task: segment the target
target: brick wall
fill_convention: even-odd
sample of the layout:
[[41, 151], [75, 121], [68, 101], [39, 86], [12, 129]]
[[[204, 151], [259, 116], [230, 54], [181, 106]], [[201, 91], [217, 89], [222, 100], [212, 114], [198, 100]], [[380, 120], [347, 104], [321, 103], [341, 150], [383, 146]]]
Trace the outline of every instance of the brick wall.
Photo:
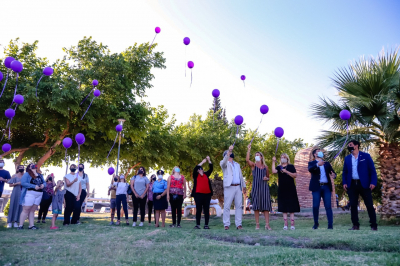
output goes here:
[[[309, 192], [309, 184], [311, 175], [308, 171], [308, 163], [310, 160], [310, 155], [312, 151], [316, 147], [312, 147], [301, 150], [296, 154], [294, 164], [297, 172], [296, 185], [297, 192], [300, 205], [301, 208], [312, 208], [312, 195], [310, 190]], [[336, 205], [335, 189], [333, 185], [332, 195], [332, 200], [331, 204], [333, 209]], [[323, 207], [323, 202], [321, 199], [321, 207]], [[331, 180], [332, 184], [333, 184], [333, 180]]]

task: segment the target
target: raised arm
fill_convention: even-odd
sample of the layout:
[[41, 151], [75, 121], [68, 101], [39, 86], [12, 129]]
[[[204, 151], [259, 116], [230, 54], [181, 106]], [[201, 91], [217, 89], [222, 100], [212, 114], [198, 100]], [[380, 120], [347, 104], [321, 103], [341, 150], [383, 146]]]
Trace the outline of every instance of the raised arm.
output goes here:
[[208, 160], [209, 166], [209, 170], [206, 172], [204, 173], [209, 177], [210, 177], [213, 171], [213, 165], [211, 161], [209, 156], [207, 156], [206, 159]]
[[271, 169], [273, 174], [275, 174], [279, 172], [277, 171], [275, 165], [276, 159], [275, 155], [272, 159], [272, 169]]
[[231, 145], [229, 148], [227, 153], [223, 159], [220, 163], [221, 168], [226, 168], [227, 166], [228, 160], [230, 156], [231, 155], [233, 150], [233, 146]]
[[251, 168], [254, 168], [255, 164], [251, 161], [250, 160], [251, 144], [250, 145], [249, 143], [246, 157], [246, 161]]
[[310, 173], [314, 173], [315, 172], [319, 169], [317, 161], [311, 161], [313, 162], [309, 162], [308, 165], [308, 170]]

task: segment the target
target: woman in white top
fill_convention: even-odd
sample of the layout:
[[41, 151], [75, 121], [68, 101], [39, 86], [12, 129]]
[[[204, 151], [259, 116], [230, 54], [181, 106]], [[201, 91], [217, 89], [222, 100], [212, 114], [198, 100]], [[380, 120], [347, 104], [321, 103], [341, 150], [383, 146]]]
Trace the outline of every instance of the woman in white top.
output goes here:
[[127, 200], [127, 193], [129, 185], [130, 184], [126, 183], [125, 177], [124, 175], [120, 175], [117, 185], [116, 190], [116, 199], [117, 217], [117, 221], [116, 225], [120, 225], [120, 218], [121, 202], [124, 212], [126, 221], [126, 225], [129, 225], [128, 217]]
[[[64, 221], [63, 225], [77, 224], [78, 212], [80, 208], [80, 197], [82, 189], [81, 188], [81, 180], [79, 176], [75, 173], [76, 169], [76, 165], [71, 163], [70, 170], [71, 172], [64, 177], [66, 193], [64, 197], [65, 201]], [[73, 213], [72, 219], [70, 220], [71, 213]]]
[[79, 170], [78, 175], [81, 180], [81, 188], [80, 203], [80, 207], [78, 212], [77, 223], [78, 224], [80, 224], [80, 216], [82, 208], [83, 203], [89, 193], [90, 188], [89, 179], [88, 175], [84, 172], [84, 166], [83, 164], [79, 164], [78, 169]]

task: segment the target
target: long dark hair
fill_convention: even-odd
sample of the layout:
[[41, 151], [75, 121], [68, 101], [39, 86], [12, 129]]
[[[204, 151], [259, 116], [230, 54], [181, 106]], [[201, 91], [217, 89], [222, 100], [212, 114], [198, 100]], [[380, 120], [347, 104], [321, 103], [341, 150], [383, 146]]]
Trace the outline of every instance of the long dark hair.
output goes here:
[[24, 168], [24, 165], [18, 165], [17, 164], [16, 170], [16, 174], [20, 173], [19, 172], [19, 167], [23, 166], [22, 167]]
[[[146, 176], [146, 171], [145, 167], [141, 166], [141, 168], [140, 166], [137, 172], [141, 169], [143, 169], [143, 173], [144, 171], [143, 176]], [[136, 172], [136, 174], [137, 174], [137, 173]]]
[[31, 168], [32, 164], [33, 165], [31, 162], [29, 165], [28, 163], [28, 167], [27, 165], [26, 171], [32, 178], [36, 178], [36, 176], [33, 172]]
[[[83, 169], [82, 173], [83, 171], [83, 175], [82, 179], [85, 179], [85, 173]], [[78, 167], [78, 173], [79, 171], [79, 166], [82, 165], [84, 170], [84, 164], [79, 164]]]

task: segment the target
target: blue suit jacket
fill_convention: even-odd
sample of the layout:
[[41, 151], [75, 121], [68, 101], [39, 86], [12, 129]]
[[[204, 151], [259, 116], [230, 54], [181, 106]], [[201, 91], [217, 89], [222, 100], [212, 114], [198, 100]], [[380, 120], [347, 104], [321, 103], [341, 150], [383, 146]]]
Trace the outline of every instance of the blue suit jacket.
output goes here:
[[[320, 169], [318, 165], [316, 164], [319, 163], [315, 160], [308, 163], [308, 170], [311, 174], [311, 178], [309, 188], [310, 191], [318, 191], [320, 188]], [[329, 162], [325, 162], [324, 167], [326, 176], [328, 180], [328, 185], [331, 192], [332, 190], [332, 184], [331, 179], [329, 175], [332, 172], [336, 174], [331, 165]]]
[[[361, 184], [365, 188], [369, 188], [370, 184], [377, 185], [377, 175], [373, 160], [370, 155], [370, 154], [359, 151], [358, 164], [357, 169]], [[352, 179], [352, 156], [351, 154], [345, 157], [342, 177], [343, 181], [343, 185], [350, 187]]]

